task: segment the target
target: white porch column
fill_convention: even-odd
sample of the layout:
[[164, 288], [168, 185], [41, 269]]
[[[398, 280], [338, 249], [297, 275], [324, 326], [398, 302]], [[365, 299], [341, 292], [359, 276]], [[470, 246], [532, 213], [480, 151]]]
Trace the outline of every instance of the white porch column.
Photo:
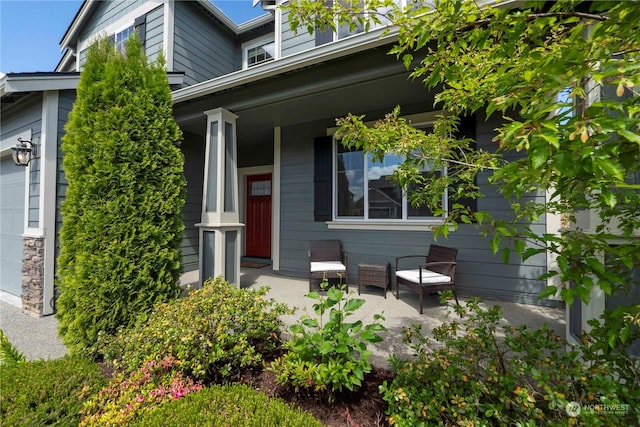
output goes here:
[[229, 283], [240, 283], [241, 232], [244, 225], [239, 222], [237, 168], [236, 115], [222, 108], [203, 112], [207, 115], [207, 128], [205, 158], [205, 168], [201, 222], [197, 225], [199, 229], [199, 265], [200, 283], [211, 277], [223, 276]]

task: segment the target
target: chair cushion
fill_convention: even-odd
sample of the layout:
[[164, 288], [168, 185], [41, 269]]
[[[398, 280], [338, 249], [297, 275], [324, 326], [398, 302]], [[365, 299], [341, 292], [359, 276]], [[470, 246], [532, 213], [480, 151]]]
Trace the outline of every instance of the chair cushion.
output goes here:
[[342, 263], [338, 261], [321, 261], [317, 262], [310, 262], [310, 272], [314, 273], [315, 272], [338, 271], [346, 271], [346, 267]]
[[438, 273], [432, 271], [427, 269], [422, 269], [422, 282], [420, 282], [420, 269], [414, 269], [412, 270], [400, 270], [396, 272], [396, 276], [410, 282], [424, 284], [434, 284], [451, 282], [451, 277]]

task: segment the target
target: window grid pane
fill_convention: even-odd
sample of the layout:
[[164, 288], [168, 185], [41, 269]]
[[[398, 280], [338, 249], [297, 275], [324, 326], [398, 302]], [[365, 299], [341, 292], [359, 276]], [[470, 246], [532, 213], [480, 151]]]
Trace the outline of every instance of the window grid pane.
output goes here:
[[364, 205], [365, 207], [364, 192], [365, 184], [363, 155], [363, 151], [351, 151], [340, 144], [339, 147], [337, 171], [337, 215], [340, 217], [355, 217], [364, 218]]
[[264, 47], [266, 44], [265, 45], [254, 47], [247, 50], [247, 63], [249, 67], [255, 65], [272, 60], [273, 58], [270, 53], [266, 51]]
[[271, 196], [271, 180], [264, 180], [262, 181], [253, 181], [251, 184], [251, 196]]
[[401, 188], [392, 180], [391, 176], [402, 162], [401, 157], [394, 155], [385, 155], [381, 162], [373, 162], [369, 153], [367, 159], [368, 216], [371, 219], [403, 219], [403, 213], [402, 204], [403, 200]]
[[134, 28], [132, 25], [124, 30], [116, 34], [115, 39], [115, 46], [117, 51], [124, 52], [125, 50], [125, 44], [127, 39], [133, 34]]
[[[336, 193], [335, 206], [336, 218], [370, 220], [417, 220], [434, 219], [434, 212], [425, 206], [413, 207], [407, 197], [414, 190], [410, 189], [407, 194], [403, 194], [401, 187], [392, 180], [391, 176], [398, 168], [402, 162], [402, 158], [396, 155], [388, 154], [379, 162], [372, 161], [370, 153], [366, 155], [363, 151], [350, 149], [337, 142], [335, 189]], [[427, 166], [423, 168], [423, 176], [441, 176], [442, 170], [433, 171]], [[442, 198], [442, 205], [446, 210], [446, 191]]]

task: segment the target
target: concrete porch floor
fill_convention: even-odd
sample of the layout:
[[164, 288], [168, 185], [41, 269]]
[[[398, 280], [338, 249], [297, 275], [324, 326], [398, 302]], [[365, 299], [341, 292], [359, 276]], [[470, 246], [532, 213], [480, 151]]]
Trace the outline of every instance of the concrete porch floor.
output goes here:
[[[355, 313], [353, 320], [361, 320], [366, 324], [371, 323], [375, 314], [381, 314], [385, 317], [384, 326], [389, 330], [381, 334], [384, 340], [369, 347], [373, 352], [371, 363], [385, 368], [390, 354], [396, 354], [400, 357], [411, 357], [411, 350], [402, 343], [402, 328], [414, 324], [422, 324], [423, 333], [427, 334], [435, 327], [445, 322], [455, 319], [455, 315], [445, 318], [445, 310], [439, 303], [436, 296], [425, 297], [424, 314], [418, 314], [418, 300], [417, 295], [407, 290], [400, 290], [400, 300], [395, 299], [395, 293], [388, 291], [386, 300], [380, 288], [371, 287], [365, 289], [360, 296], [367, 302]], [[59, 358], [65, 354], [66, 349], [57, 335], [57, 324], [55, 316], [36, 318], [24, 313], [19, 308], [0, 300], [0, 327], [11, 341], [29, 360]], [[262, 268], [242, 268], [240, 282], [241, 288], [271, 287], [268, 296], [291, 307], [297, 307], [296, 315], [282, 317], [286, 326], [293, 324], [306, 309], [308, 313], [314, 315], [312, 308], [313, 301], [305, 297], [308, 292], [308, 281], [304, 279], [281, 276], [272, 271], [269, 265]], [[500, 304], [503, 310], [503, 324], [517, 326], [526, 324], [529, 329], [539, 328], [544, 323], [561, 336], [565, 337], [565, 315], [563, 309], [493, 301], [484, 301], [485, 306]], [[198, 279], [198, 271], [185, 273], [182, 278], [181, 284], [197, 283]], [[350, 290], [357, 296], [357, 286], [350, 286]], [[462, 304], [465, 298], [460, 298]]]
[[[400, 289], [400, 299], [396, 299], [394, 290], [388, 290], [386, 300], [381, 289], [376, 287], [366, 287], [358, 297], [358, 287], [351, 285], [349, 290], [354, 292], [355, 296], [365, 300], [365, 304], [348, 321], [362, 320], [364, 324], [372, 323], [374, 314], [380, 314], [385, 317], [384, 326], [389, 330], [380, 334], [384, 341], [368, 346], [373, 352], [371, 363], [377, 366], [387, 366], [389, 355], [396, 354], [399, 358], [411, 357], [411, 349], [402, 343], [402, 328], [420, 323], [424, 334], [429, 334], [433, 328], [445, 322], [450, 322], [459, 318], [453, 312], [447, 319], [446, 314], [447, 310], [440, 304], [437, 295], [425, 297], [423, 315], [418, 312], [419, 304], [418, 295], [406, 289]], [[292, 316], [284, 316], [283, 321], [287, 327], [292, 324], [306, 311], [315, 318], [312, 306], [314, 301], [305, 297], [309, 289], [308, 279], [287, 277], [279, 275], [271, 270], [270, 265], [259, 269], [242, 268], [240, 282], [241, 288], [256, 288], [267, 285], [270, 289], [268, 296], [279, 302], [284, 302], [290, 307], [296, 307], [298, 311]], [[528, 329], [537, 329], [545, 323], [561, 337], [565, 338], [565, 309], [497, 301], [484, 300], [482, 304], [487, 307], [498, 304], [502, 306], [504, 326], [527, 325]], [[194, 276], [197, 283], [198, 272], [184, 274], [183, 279], [187, 281]], [[458, 298], [463, 305], [465, 298]]]

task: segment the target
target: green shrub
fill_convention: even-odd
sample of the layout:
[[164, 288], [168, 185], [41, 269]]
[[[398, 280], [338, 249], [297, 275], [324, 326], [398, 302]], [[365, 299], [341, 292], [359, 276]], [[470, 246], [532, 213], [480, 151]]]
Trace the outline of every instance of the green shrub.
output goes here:
[[20, 363], [25, 361], [25, 356], [16, 348], [9, 341], [4, 333], [0, 328], [0, 365], [7, 364], [11, 364]]
[[197, 383], [189, 378], [185, 378], [177, 368], [178, 362], [168, 355], [159, 362], [152, 360], [148, 362], [142, 367], [128, 375], [121, 373], [117, 374], [106, 387], [86, 402], [82, 410], [82, 418], [79, 427], [89, 427], [118, 426], [127, 425], [137, 418], [146, 416], [147, 413], [155, 408], [173, 400], [177, 400], [202, 388], [201, 383]]
[[150, 360], [159, 361], [168, 354], [178, 361], [181, 370], [187, 375], [198, 379], [215, 380], [239, 374], [242, 369], [260, 366], [264, 358], [279, 346], [279, 329], [282, 323], [278, 316], [287, 312], [286, 306], [264, 298], [268, 291], [266, 287], [256, 290], [240, 289], [218, 278], [205, 282], [202, 289], [192, 291], [187, 297], [157, 306], [155, 312], [147, 319], [142, 319], [132, 328], [121, 331], [105, 348], [105, 358], [112, 361], [116, 367], [130, 371], [138, 368]]
[[[480, 307], [479, 300], [472, 299], [463, 306], [452, 307], [464, 320], [462, 324], [452, 321], [433, 330], [433, 339], [423, 335], [417, 325], [405, 331], [405, 339], [415, 352], [414, 358], [405, 361], [392, 356], [390, 360], [395, 376], [391, 383], [385, 382], [380, 390], [389, 406], [388, 413], [390, 422], [395, 426], [466, 425], [501, 426], [558, 426], [562, 425], [615, 426], [639, 424], [635, 412], [640, 404], [635, 384], [639, 361], [635, 362], [635, 371], [628, 371], [625, 378], [615, 378], [609, 362], [586, 363], [577, 349], [567, 350], [567, 343], [545, 327], [532, 332], [523, 327], [505, 327], [504, 338], [499, 338], [497, 327], [502, 317], [500, 306], [495, 306], [486, 310]], [[570, 417], [567, 408], [571, 402], [577, 402], [583, 409], [578, 417]]]
[[156, 303], [177, 298], [181, 292], [178, 283], [181, 270], [180, 246], [184, 225], [181, 217], [185, 191], [184, 160], [180, 148], [181, 132], [173, 117], [171, 94], [163, 61], [149, 63], [137, 35], [127, 40], [125, 53], [120, 53], [105, 39], [91, 46], [80, 77], [76, 100], [70, 113], [62, 141], [63, 167], [68, 183], [65, 200], [62, 205], [61, 245], [57, 271], [60, 294], [57, 305], [60, 335], [71, 352], [95, 356], [95, 344], [100, 332], [114, 334], [121, 325], [132, 325], [138, 315], [150, 312]]
[[300, 410], [289, 406], [281, 400], [270, 398], [263, 393], [257, 392], [247, 385], [235, 385], [222, 386], [216, 385], [189, 395], [179, 400], [168, 403], [146, 414], [144, 418], [137, 418], [130, 427], [166, 427], [173, 426], [177, 427], [190, 426], [231, 427], [322, 427], [321, 423], [309, 414]]
[[[369, 362], [371, 351], [367, 349], [367, 343], [381, 342], [382, 338], [376, 333], [387, 330], [381, 323], [384, 317], [375, 314], [373, 323], [365, 326], [362, 321], [347, 322], [346, 318], [351, 315], [365, 303], [363, 299], [352, 298], [341, 289], [330, 287], [325, 298], [317, 292], [308, 293], [307, 297], [317, 301], [313, 306], [317, 318], [313, 318], [306, 314], [302, 316], [298, 323], [290, 327], [292, 337], [284, 346], [288, 351], [284, 356], [275, 360], [267, 369], [275, 373], [278, 384], [293, 386], [296, 392], [303, 390], [312, 390], [332, 401], [336, 393], [346, 389], [352, 391], [363, 383], [365, 373], [371, 372], [371, 366]], [[323, 318], [328, 313], [328, 320]]]
[[84, 358], [75, 356], [66, 356], [62, 359], [30, 361], [22, 363], [1, 365], [0, 424], [7, 427], [16, 426], [73, 426], [78, 424], [83, 401], [98, 391], [106, 382], [98, 365]]

